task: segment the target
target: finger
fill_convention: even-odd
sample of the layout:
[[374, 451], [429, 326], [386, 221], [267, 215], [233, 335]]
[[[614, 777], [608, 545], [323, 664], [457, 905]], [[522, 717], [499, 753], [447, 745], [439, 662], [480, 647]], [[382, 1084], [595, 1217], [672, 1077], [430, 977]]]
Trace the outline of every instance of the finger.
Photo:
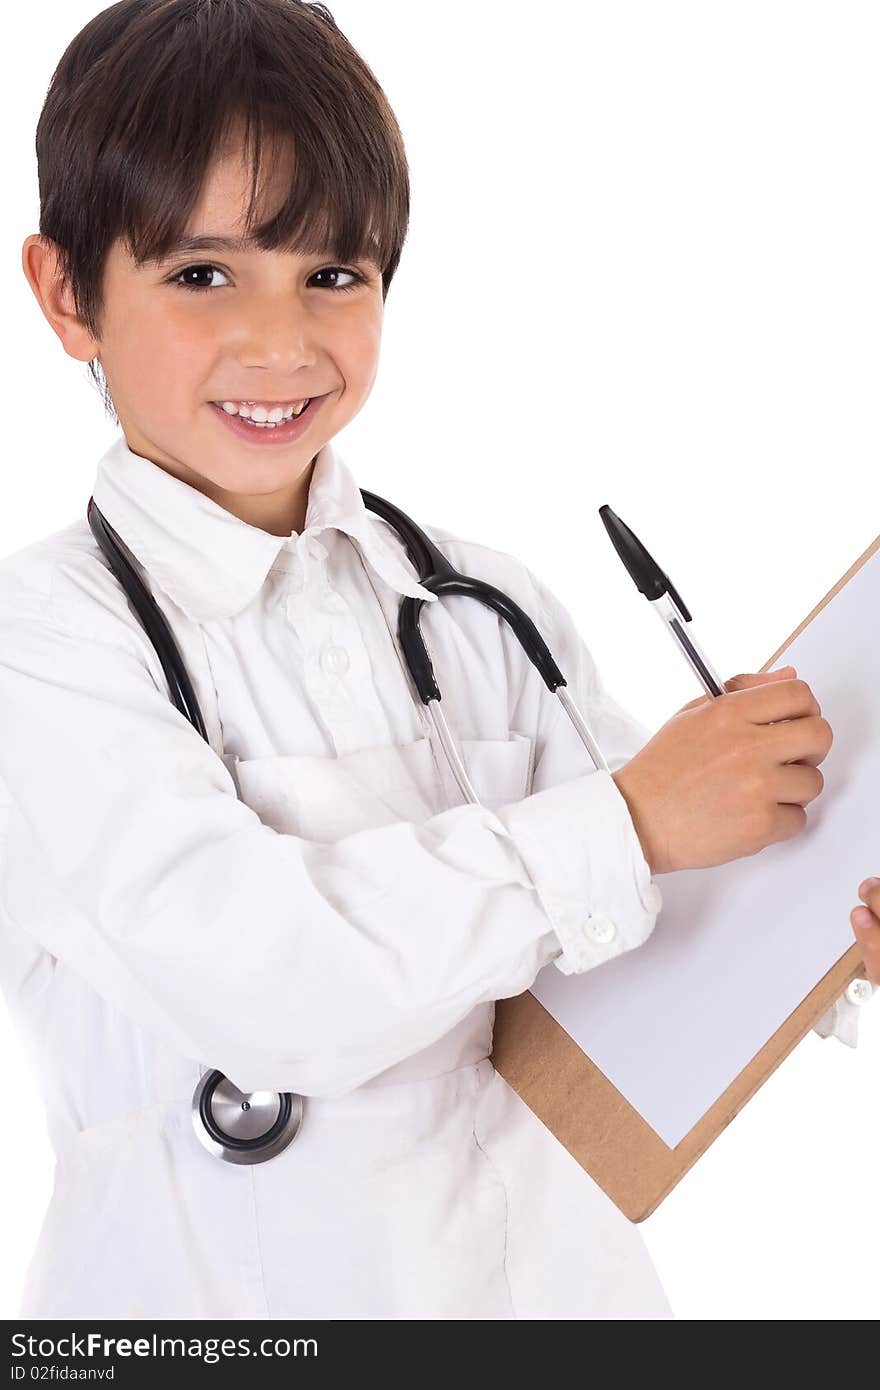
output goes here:
[[880, 918], [880, 877], [868, 877], [859, 886], [858, 895], [876, 915]]
[[850, 919], [856, 940], [859, 945], [867, 977], [872, 984], [880, 986], [880, 919], [867, 907], [861, 906], [851, 910]]
[[[742, 673], [728, 678], [724, 683], [726, 693], [739, 689], [750, 688], [780, 679], [791, 679], [796, 673], [794, 666], [787, 666], [776, 671], [753, 673]], [[682, 707], [682, 712], [706, 703], [709, 699], [720, 698], [706, 694], [695, 699]]]
[[788, 765], [808, 764], [815, 767], [826, 758], [833, 743], [833, 732], [828, 721], [820, 716], [807, 716], [794, 720], [784, 720], [762, 729], [761, 733], [772, 746], [781, 763]]
[[814, 766], [793, 762], [778, 769], [773, 784], [775, 796], [778, 803], [804, 806], [819, 796], [824, 786], [824, 775]]
[[[821, 715], [821, 708], [808, 683], [804, 680], [788, 678], [759, 684], [753, 693], [748, 707], [750, 720], [756, 724], [766, 724], [793, 719]], [[729, 697], [732, 701], [740, 699], [740, 692], [734, 690]]]
[[777, 670], [752, 673], [741, 673], [730, 678], [724, 683], [727, 690], [749, 688], [780, 679], [791, 679], [797, 675], [794, 666], [786, 666]]

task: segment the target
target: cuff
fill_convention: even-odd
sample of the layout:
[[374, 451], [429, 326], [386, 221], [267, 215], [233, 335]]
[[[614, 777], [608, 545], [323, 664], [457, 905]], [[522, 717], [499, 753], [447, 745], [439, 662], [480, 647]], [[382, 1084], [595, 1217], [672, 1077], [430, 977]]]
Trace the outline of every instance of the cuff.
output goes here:
[[814, 1026], [812, 1030], [822, 1038], [833, 1037], [848, 1046], [854, 1048], [858, 1046], [858, 1036], [860, 1011], [864, 1004], [870, 1000], [874, 992], [874, 986], [866, 979], [857, 978], [851, 982], [846, 991], [831, 1007]]
[[581, 973], [642, 944], [650, 935], [663, 902], [659, 889], [652, 879], [629, 809], [610, 772], [597, 771], [538, 792], [503, 809], [501, 818], [517, 845], [545, 911], [563, 949], [553, 963], [564, 974]]

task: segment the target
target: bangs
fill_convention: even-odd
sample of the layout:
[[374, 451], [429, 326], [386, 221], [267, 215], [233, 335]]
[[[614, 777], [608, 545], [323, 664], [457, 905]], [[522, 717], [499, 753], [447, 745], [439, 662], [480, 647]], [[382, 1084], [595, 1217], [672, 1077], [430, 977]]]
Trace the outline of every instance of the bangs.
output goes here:
[[[327, 254], [339, 262], [370, 260], [381, 271], [384, 298], [399, 261], [408, 226], [410, 195], [406, 153], [396, 118], [376, 78], [323, 5], [290, 0], [120, 0], [94, 17], [72, 40], [54, 72], [37, 127], [36, 147], [40, 195], [40, 233], [57, 244], [61, 274], [71, 288], [78, 317], [99, 341], [104, 269], [109, 248], [120, 239], [137, 265], [166, 259], [184, 237], [210, 168], [219, 156], [240, 151], [249, 194], [238, 225], [242, 244], [307, 254]], [[283, 196], [266, 208], [263, 193], [268, 172]]]
[[[212, 159], [240, 132], [250, 173], [248, 205], [244, 210], [245, 235], [264, 250], [285, 249], [305, 254], [329, 251], [343, 260], [373, 258], [382, 270], [393, 255], [408, 208], [401, 205], [401, 152], [395, 140], [376, 138], [377, 130], [395, 121], [378, 84], [354, 52], [345, 63], [330, 36], [339, 32], [313, 8], [279, 0], [250, 4], [235, 0], [199, 0], [183, 4], [171, 2], [147, 6], [136, 42], [129, 43], [114, 74], [115, 100], [103, 108], [113, 113], [103, 127], [104, 156], [96, 165], [94, 194], [100, 205], [120, 208], [123, 217], [117, 230], [138, 264], [162, 257], [181, 238]], [[258, 213], [261, 166], [281, 156], [290, 168], [289, 190], [282, 207], [261, 221]]]
[[[120, 201], [127, 213], [119, 232], [137, 265], [166, 260], [185, 238], [187, 226], [212, 161], [223, 152], [239, 153], [248, 172], [248, 200], [242, 212], [241, 249], [285, 250], [303, 255], [326, 254], [339, 261], [371, 261], [381, 272], [392, 259], [399, 242], [402, 210], [390, 193], [394, 182], [376, 161], [371, 167], [361, 136], [343, 126], [322, 123], [309, 130], [302, 121], [292, 129], [290, 112], [266, 106], [264, 93], [258, 93], [251, 106], [224, 104], [209, 129], [202, 123], [170, 144], [141, 149], [141, 185], [126, 189]], [[282, 203], [264, 214], [266, 178], [280, 179], [279, 164], [283, 167], [287, 193]]]

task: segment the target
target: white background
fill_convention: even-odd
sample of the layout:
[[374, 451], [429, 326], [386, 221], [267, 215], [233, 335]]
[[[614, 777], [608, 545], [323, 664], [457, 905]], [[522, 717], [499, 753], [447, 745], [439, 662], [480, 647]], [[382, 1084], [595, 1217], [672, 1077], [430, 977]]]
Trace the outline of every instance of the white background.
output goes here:
[[[724, 676], [760, 668], [880, 531], [877, 392], [880, 319], [878, 152], [880, 13], [872, 2], [788, 0], [490, 3], [421, 7], [404, 0], [336, 0], [330, 10], [385, 87], [407, 142], [413, 193], [411, 231], [386, 306], [382, 365], [370, 401], [337, 442], [360, 484], [390, 496], [415, 517], [520, 556], [568, 603], [613, 695], [653, 729], [701, 690], [614, 556], [596, 512], [606, 501], [640, 534], [693, 610], [696, 633]], [[880, 1002], [863, 1009], [860, 1049], [808, 1036], [642, 1229], [680, 1319], [872, 1319], [880, 1313], [876, 1252], [880, 1230]], [[98, 458], [115, 434], [81, 365], [67, 358], [39, 311], [20, 268], [21, 241], [39, 226], [33, 132], [51, 72], [68, 41], [100, 7], [91, 0], [43, 0], [36, 29], [32, 10], [13, 10], [5, 21], [2, 93], [6, 213], [0, 225], [6, 411], [0, 555], [13, 551], [84, 514]], [[52, 1157], [33, 1079], [5, 1014], [0, 1012], [3, 1082], [0, 1316], [11, 1317], [52, 1184]], [[880, 831], [876, 859], [863, 872], [880, 874]], [[864, 638], [880, 641], [880, 622]]]

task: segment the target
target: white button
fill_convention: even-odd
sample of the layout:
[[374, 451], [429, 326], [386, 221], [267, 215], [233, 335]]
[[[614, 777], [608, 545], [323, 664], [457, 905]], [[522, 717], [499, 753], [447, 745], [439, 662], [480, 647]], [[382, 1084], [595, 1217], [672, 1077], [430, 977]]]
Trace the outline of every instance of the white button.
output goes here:
[[616, 935], [617, 929], [616, 924], [609, 918], [602, 914], [593, 914], [586, 923], [587, 934], [597, 943], [604, 944], [611, 942]]
[[863, 1004], [867, 1002], [872, 998], [873, 992], [873, 987], [870, 981], [861, 978], [851, 981], [846, 990], [846, 995], [850, 1002], [854, 1004]]
[[328, 643], [321, 652], [320, 663], [325, 672], [336, 675], [342, 675], [348, 670], [350, 663], [348, 652], [344, 647]]

